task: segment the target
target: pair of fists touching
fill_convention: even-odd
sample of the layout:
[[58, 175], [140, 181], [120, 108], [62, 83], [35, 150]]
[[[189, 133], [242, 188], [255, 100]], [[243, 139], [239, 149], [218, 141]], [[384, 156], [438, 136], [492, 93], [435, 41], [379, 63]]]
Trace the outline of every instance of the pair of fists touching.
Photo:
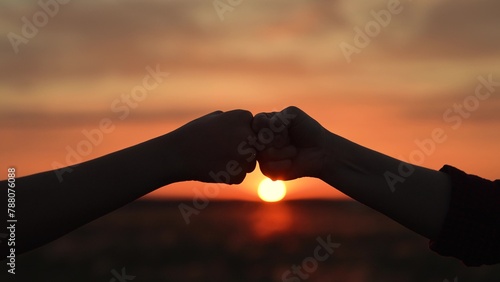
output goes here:
[[194, 120], [173, 132], [176, 143], [179, 147], [175, 150], [180, 162], [179, 166], [184, 168], [183, 175], [184, 180], [196, 180], [206, 182], [223, 182], [231, 184], [240, 184], [244, 179], [247, 173], [254, 171], [257, 160], [263, 174], [273, 179], [289, 180], [305, 176], [320, 177], [326, 154], [326, 139], [329, 132], [316, 121], [296, 107], [288, 107], [280, 112], [260, 113], [254, 117], [250, 112], [243, 110], [236, 110], [225, 112], [217, 111]]

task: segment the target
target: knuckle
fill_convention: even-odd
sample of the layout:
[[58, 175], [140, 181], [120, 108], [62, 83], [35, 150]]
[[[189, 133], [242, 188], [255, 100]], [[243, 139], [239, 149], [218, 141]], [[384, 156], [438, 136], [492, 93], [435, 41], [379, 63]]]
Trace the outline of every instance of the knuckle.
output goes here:
[[253, 118], [253, 116], [251, 112], [247, 110], [243, 110], [239, 109], [241, 110], [236, 110], [237, 113], [243, 117], [248, 118]]
[[244, 180], [246, 176], [246, 173], [241, 173], [237, 175], [236, 175], [232, 181], [231, 180], [231, 184], [241, 184]]

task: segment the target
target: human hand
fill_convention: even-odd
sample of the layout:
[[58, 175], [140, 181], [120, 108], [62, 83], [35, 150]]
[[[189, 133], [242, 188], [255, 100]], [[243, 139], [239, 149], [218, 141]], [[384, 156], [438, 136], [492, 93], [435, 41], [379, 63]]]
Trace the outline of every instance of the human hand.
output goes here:
[[[264, 148], [260, 149], [257, 157], [262, 173], [274, 180], [289, 180], [307, 176], [316, 177], [320, 177], [323, 166], [326, 156], [326, 138], [328, 131], [324, 128], [316, 121], [298, 108], [291, 106], [279, 112], [257, 114], [254, 118], [252, 125], [253, 130], [259, 137], [260, 143], [266, 143]], [[265, 135], [275, 137], [266, 139]]]
[[175, 142], [178, 146], [177, 152], [179, 163], [183, 176], [181, 177], [185, 180], [195, 180], [205, 182], [215, 182], [231, 184], [238, 184], [243, 181], [247, 173], [251, 172], [255, 169], [256, 163], [256, 150], [246, 141], [256, 137], [251, 127], [253, 116], [250, 112], [242, 110], [235, 110], [227, 112], [217, 111], [194, 120], [172, 132]]

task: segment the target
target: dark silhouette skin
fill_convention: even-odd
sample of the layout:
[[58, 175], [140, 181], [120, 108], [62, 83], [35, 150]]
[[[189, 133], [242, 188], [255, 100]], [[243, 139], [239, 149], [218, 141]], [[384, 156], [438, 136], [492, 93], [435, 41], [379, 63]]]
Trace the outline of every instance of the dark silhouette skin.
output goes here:
[[[238, 184], [243, 181], [247, 173], [253, 171], [256, 165], [255, 155], [249, 162], [249, 156], [240, 154], [237, 149], [239, 144], [250, 136], [255, 136], [251, 126], [253, 116], [249, 111], [237, 110], [228, 112], [215, 112], [197, 119], [167, 134], [145, 142], [74, 166], [72, 173], [65, 173], [61, 183], [53, 170], [16, 179], [16, 217], [18, 221], [16, 225], [16, 255], [26, 252], [56, 239], [83, 225], [131, 202], [159, 188], [174, 182], [193, 180], [208, 182], [214, 182], [208, 172], [226, 171], [228, 161], [237, 161], [241, 169], [241, 173], [230, 177], [229, 184]], [[7, 181], [1, 181], [2, 190], [0, 196], [0, 203], [7, 204]], [[9, 248], [5, 242], [0, 245], [1, 254], [3, 258], [7, 257]], [[5, 230], [5, 219], [1, 228]]]
[[[301, 110], [295, 107], [289, 107], [280, 112], [294, 117], [286, 125], [288, 136], [288, 141], [285, 145], [278, 139], [258, 154], [259, 165], [263, 173], [270, 178], [288, 180], [304, 177], [315, 177], [320, 179], [356, 200], [384, 214], [410, 229], [430, 239], [435, 239], [440, 231], [448, 210], [451, 190], [451, 183], [447, 174], [437, 171], [413, 165], [414, 171], [404, 182], [398, 184], [398, 189], [392, 193], [383, 174], [388, 171], [397, 171], [401, 161], [359, 145], [330, 132]], [[281, 119], [272, 119], [277, 113], [265, 113], [254, 116], [253, 129], [257, 132], [265, 128], [271, 128], [270, 123], [279, 123]]]

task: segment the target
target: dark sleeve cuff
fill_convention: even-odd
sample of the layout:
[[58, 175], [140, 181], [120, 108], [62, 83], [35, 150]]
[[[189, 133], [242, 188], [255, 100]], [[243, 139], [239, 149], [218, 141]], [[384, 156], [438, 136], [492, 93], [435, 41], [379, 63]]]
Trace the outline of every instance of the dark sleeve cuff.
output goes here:
[[453, 167], [445, 165], [440, 171], [449, 175], [451, 179], [452, 189], [449, 210], [442, 228], [441, 232], [436, 240], [431, 240], [429, 245], [432, 250], [444, 256], [452, 256], [461, 260], [468, 266], [479, 266], [485, 264], [493, 264], [500, 263], [500, 180], [492, 181], [487, 180], [474, 175], [469, 175]]

